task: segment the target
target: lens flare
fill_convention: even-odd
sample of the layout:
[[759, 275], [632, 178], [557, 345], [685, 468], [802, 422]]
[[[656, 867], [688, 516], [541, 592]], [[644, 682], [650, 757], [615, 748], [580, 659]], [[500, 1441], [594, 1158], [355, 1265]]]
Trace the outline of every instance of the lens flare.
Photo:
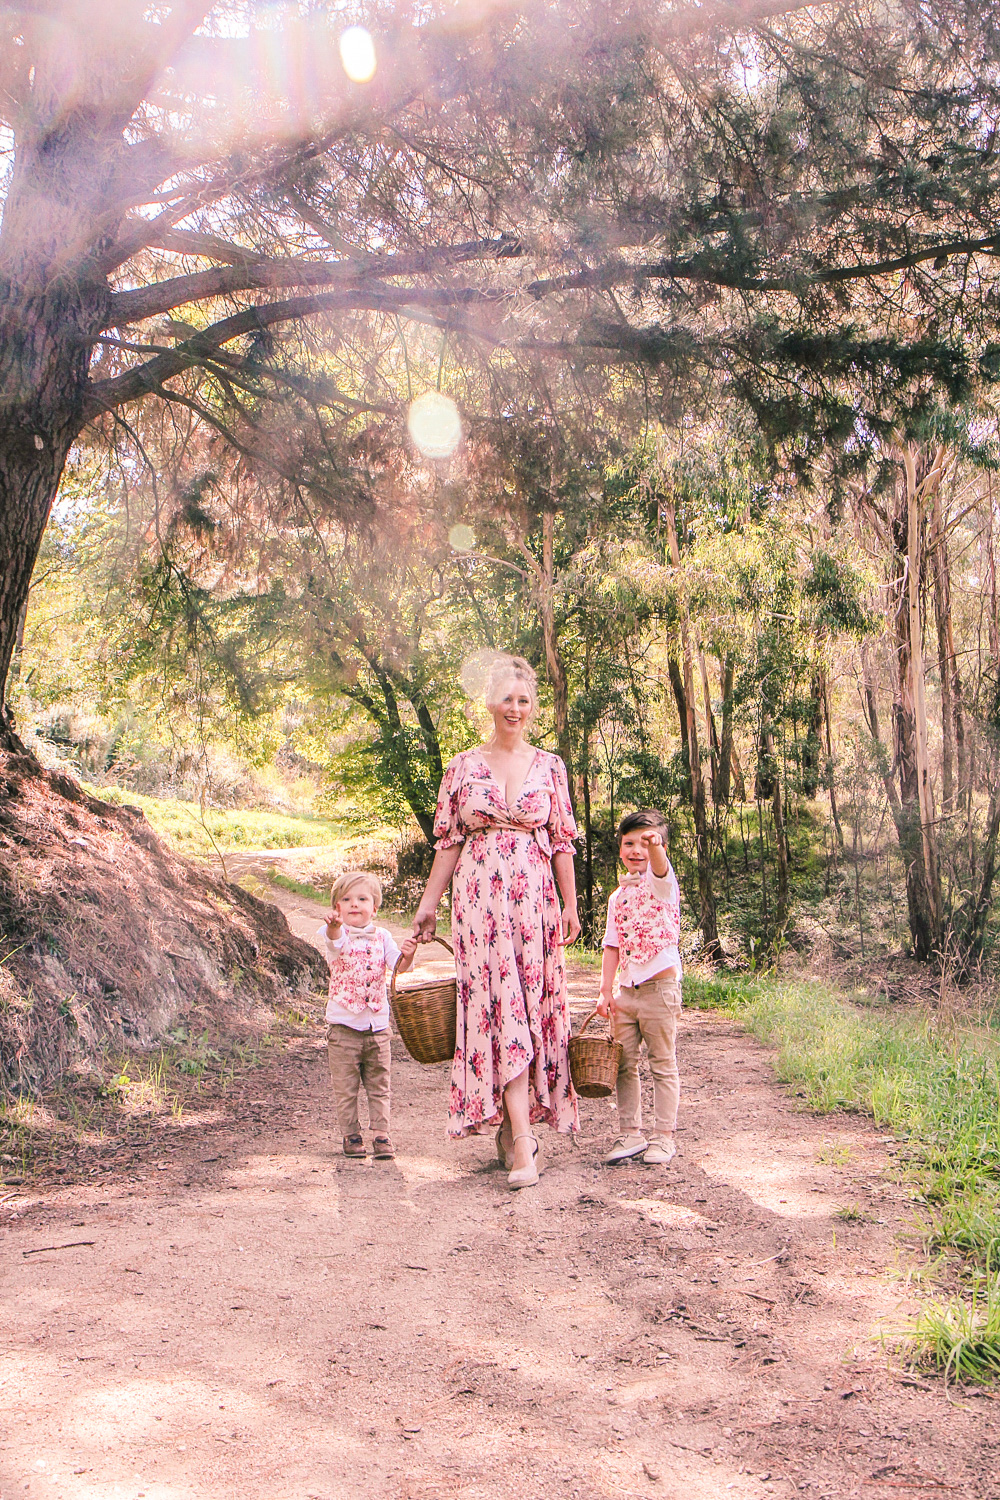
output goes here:
[[471, 552], [475, 546], [476, 540], [475, 534], [471, 527], [463, 523], [458, 523], [451, 528], [448, 534], [450, 544], [455, 551], [462, 552]]
[[451, 457], [462, 438], [461, 418], [456, 404], [452, 398], [436, 390], [425, 391], [410, 404], [407, 423], [409, 432], [416, 446], [425, 457], [439, 459]]
[[480, 699], [485, 691], [491, 667], [498, 654], [495, 650], [484, 648], [465, 656], [459, 672], [459, 681], [464, 691], [470, 699]]
[[367, 83], [373, 78], [377, 65], [374, 41], [369, 31], [362, 26], [353, 26], [344, 31], [340, 38], [339, 47], [342, 64], [349, 79], [356, 83]]

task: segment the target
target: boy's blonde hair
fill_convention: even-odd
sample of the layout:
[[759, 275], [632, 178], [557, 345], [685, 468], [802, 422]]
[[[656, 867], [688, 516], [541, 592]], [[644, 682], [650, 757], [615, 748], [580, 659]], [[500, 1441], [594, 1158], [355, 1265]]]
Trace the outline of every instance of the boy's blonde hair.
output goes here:
[[346, 871], [336, 878], [331, 890], [331, 908], [333, 908], [358, 885], [365, 886], [373, 898], [375, 911], [378, 911], [382, 903], [382, 887], [378, 877], [368, 872], [356, 871]]

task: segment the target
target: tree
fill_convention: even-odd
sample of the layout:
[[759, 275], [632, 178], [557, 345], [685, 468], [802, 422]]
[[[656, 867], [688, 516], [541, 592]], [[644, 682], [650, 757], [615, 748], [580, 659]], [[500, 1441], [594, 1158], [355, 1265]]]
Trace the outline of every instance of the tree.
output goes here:
[[[971, 72], [955, 60], [953, 7], [947, 3], [803, 8], [797, 0], [749, 0], [740, 8], [642, 2], [618, 19], [598, 6], [500, 8], [469, 24], [444, 7], [413, 22], [390, 7], [371, 13], [379, 69], [370, 85], [348, 83], [336, 52], [338, 9], [320, 2], [301, 14], [243, 0], [213, 5], [122, 0], [111, 12], [96, 0], [8, 0], [0, 9], [0, 100], [14, 140], [0, 238], [0, 684], [4, 690], [40, 538], [69, 452], [89, 424], [112, 435], [149, 399], [183, 407], [314, 494], [345, 500], [320, 472], [330, 429], [358, 424], [379, 400], [379, 381], [403, 321], [440, 330], [472, 369], [488, 363], [498, 391], [556, 359], [582, 380], [638, 370], [664, 416], [721, 379], [805, 465], [818, 438], [902, 426], [935, 381], [953, 397], [991, 375], [989, 273], [995, 251], [996, 154], [979, 146], [991, 109], [997, 42], [987, 17], [968, 7], [960, 19]], [[291, 408], [311, 442], [288, 445], [275, 402]], [[901, 316], [915, 299], [928, 313], [918, 334]], [[276, 75], [298, 80], [297, 92], [275, 87]]]

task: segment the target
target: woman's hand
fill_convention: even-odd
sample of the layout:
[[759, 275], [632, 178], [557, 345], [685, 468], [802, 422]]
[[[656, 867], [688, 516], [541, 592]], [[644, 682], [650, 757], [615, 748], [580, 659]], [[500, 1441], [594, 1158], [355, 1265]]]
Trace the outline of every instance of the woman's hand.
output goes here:
[[562, 915], [562, 939], [564, 945], [571, 945], [581, 933], [581, 926], [576, 907], [565, 908]]
[[418, 907], [411, 930], [416, 942], [424, 944], [433, 941], [436, 931], [436, 910], [426, 910]]

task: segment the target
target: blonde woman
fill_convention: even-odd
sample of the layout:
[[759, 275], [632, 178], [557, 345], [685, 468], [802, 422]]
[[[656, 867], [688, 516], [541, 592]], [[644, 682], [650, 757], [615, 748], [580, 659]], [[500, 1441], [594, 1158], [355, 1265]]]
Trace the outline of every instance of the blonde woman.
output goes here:
[[565, 767], [558, 756], [533, 747], [525, 737], [537, 707], [537, 676], [523, 657], [501, 656], [492, 665], [484, 696], [494, 724], [487, 743], [455, 756], [444, 772], [435, 817], [436, 857], [412, 927], [418, 942], [430, 942], [435, 932], [437, 907], [446, 888], [452, 884], [452, 931], [459, 977], [457, 1039], [451, 1077], [448, 1132], [457, 1137], [498, 1123], [497, 1149], [513, 1189], [538, 1182], [539, 1148], [531, 1123], [543, 1120], [558, 1131], [578, 1130], [578, 1102], [570, 1077], [568, 1054], [570, 1024], [563, 947], [579, 935], [573, 857], [576, 832]]

